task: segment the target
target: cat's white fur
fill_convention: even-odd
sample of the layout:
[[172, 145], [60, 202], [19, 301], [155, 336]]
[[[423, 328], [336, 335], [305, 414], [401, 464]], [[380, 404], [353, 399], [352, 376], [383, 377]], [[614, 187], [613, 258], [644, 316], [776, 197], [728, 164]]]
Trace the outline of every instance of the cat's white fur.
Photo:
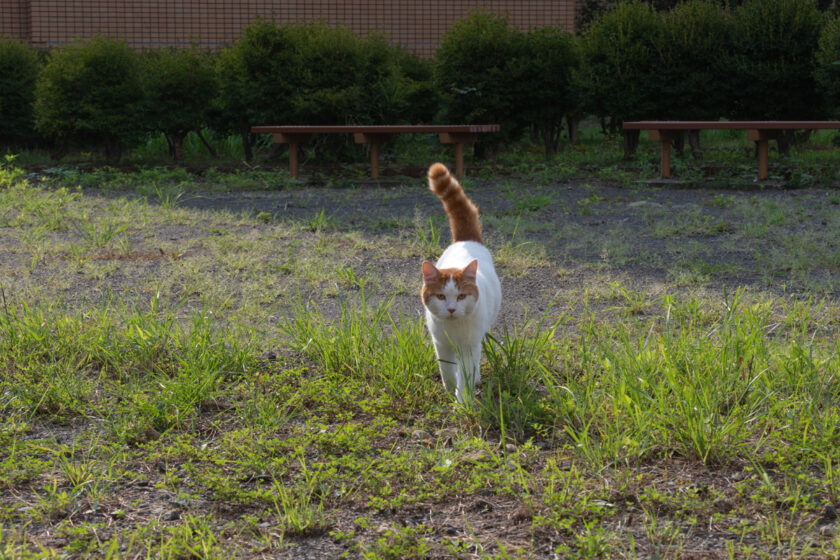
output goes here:
[[426, 321], [434, 346], [444, 385], [462, 404], [470, 399], [480, 378], [480, 366], [482, 342], [498, 315], [502, 301], [501, 284], [495, 270], [491, 254], [483, 244], [473, 241], [455, 242], [447, 248], [435, 265], [437, 269], [455, 268], [464, 269], [474, 260], [478, 261], [475, 280], [478, 290], [478, 298], [468, 295], [458, 301], [459, 290], [450, 279], [443, 291], [446, 299], [430, 298], [426, 307]]

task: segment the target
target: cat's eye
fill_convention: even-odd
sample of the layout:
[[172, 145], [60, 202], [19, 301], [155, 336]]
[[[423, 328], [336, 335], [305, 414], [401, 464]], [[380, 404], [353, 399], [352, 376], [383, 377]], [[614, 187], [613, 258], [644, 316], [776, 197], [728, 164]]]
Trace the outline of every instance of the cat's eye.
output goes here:
[[462, 300], [466, 298], [466, 294], [460, 294], [457, 296], [457, 300]]
[[438, 300], [445, 300], [445, 295], [443, 294], [437, 294], [436, 296]]

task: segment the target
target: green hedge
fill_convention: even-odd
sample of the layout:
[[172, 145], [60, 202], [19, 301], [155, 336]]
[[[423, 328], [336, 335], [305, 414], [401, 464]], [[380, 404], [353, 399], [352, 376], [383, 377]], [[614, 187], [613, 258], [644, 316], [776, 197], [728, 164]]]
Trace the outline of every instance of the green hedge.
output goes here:
[[0, 145], [10, 147], [22, 147], [36, 141], [32, 104], [39, 67], [38, 58], [34, 50], [23, 44], [12, 40], [0, 40]]
[[529, 85], [524, 82], [524, 62], [527, 55], [527, 49], [523, 33], [509, 26], [506, 18], [492, 13], [478, 11], [454, 24], [449, 33], [444, 36], [442, 43], [436, 54], [435, 81], [443, 99], [443, 111], [441, 119], [448, 123], [499, 123], [503, 133], [490, 141], [508, 140], [519, 137], [527, 126], [527, 118], [520, 113], [522, 92]]
[[[582, 38], [584, 59], [578, 81], [587, 111], [618, 124], [626, 120], [654, 119], [701, 120], [722, 118], [767, 120], [796, 119], [818, 119], [826, 116], [816, 83], [815, 57], [824, 17], [813, 0], [749, 0], [729, 12], [714, 3], [692, 0], [679, 4], [669, 12], [656, 12], [647, 4], [637, 0], [618, 4], [592, 21]], [[630, 155], [636, 148], [637, 131], [625, 131], [625, 154]], [[792, 135], [782, 135], [779, 148], [786, 150]]]
[[526, 34], [510, 26], [505, 17], [479, 11], [456, 23], [444, 38], [435, 58], [435, 81], [443, 99], [443, 112], [440, 120], [453, 123], [499, 123], [502, 127], [502, 134], [495, 137], [495, 142], [520, 138], [524, 130], [531, 128], [542, 138], [548, 155], [557, 150], [562, 121], [578, 104], [571, 87], [571, 76], [579, 61], [579, 54], [573, 37], [556, 29], [543, 27]]
[[217, 66], [220, 86], [219, 122], [225, 129], [242, 134], [246, 152], [250, 156], [249, 128], [256, 124], [384, 124], [430, 121], [438, 107], [429, 81], [430, 68], [416, 57], [388, 44], [382, 36], [358, 37], [346, 28], [333, 28], [321, 23], [302, 25], [278, 25], [263, 21], [258, 21], [245, 29], [242, 38], [221, 53]]
[[143, 100], [141, 110], [147, 130], [152, 133], [163, 133], [167, 139], [173, 158], [178, 162], [183, 162], [183, 140], [189, 131], [200, 132], [208, 123], [212, 103], [217, 94], [213, 60], [210, 54], [194, 49], [163, 49], [147, 52], [142, 54]]
[[559, 146], [563, 118], [570, 119], [579, 107], [579, 99], [573, 86], [572, 77], [579, 67], [580, 61], [580, 52], [575, 38], [570, 34], [554, 28], [544, 27], [533, 31], [525, 35], [526, 55], [523, 59], [519, 82], [520, 94], [518, 111], [542, 140], [547, 156], [556, 152]]
[[36, 129], [42, 134], [54, 140], [64, 149], [74, 146], [103, 148], [109, 160], [118, 160], [124, 148], [133, 146], [141, 138], [144, 127], [140, 111], [142, 96], [139, 56], [124, 42], [100, 36], [83, 43], [79, 43], [52, 52], [37, 81], [35, 108]]
[[836, 119], [840, 118], [840, 16], [834, 18], [824, 27], [819, 40], [819, 46], [816, 56], [815, 77], [823, 98], [825, 113]]
[[[733, 8], [702, 0], [681, 1], [672, 10], [658, 12], [639, 0], [621, 1], [594, 19], [578, 38], [551, 27], [524, 32], [512, 27], [504, 17], [479, 11], [454, 24], [433, 59], [421, 59], [375, 35], [360, 38], [346, 28], [323, 24], [281, 25], [259, 20], [246, 28], [241, 38], [215, 55], [193, 49], [135, 53], [125, 42], [99, 37], [50, 51], [42, 66], [35, 51], [14, 41], [0, 41], [0, 145], [33, 145], [46, 139], [61, 148], [100, 149], [113, 159], [151, 133], [166, 135], [176, 160], [182, 160], [180, 145], [186, 133], [208, 127], [216, 132], [241, 134], [247, 159], [252, 157], [251, 125], [262, 124], [500, 123], [503, 134], [483, 137], [482, 142], [516, 141], [528, 130], [542, 141], [548, 156], [559, 148], [562, 123], [584, 113], [600, 117], [616, 130], [625, 119], [798, 119], [840, 117], [840, 24], [836, 18], [827, 24], [814, 0], [748, 0]], [[635, 148], [636, 134], [624, 137], [628, 156]], [[323, 142], [349, 142], [332, 137]]]
[[722, 76], [730, 85], [732, 102], [727, 115], [732, 118], [770, 120], [819, 118], [821, 105], [814, 77], [814, 59], [823, 23], [823, 15], [812, 0], [749, 0], [734, 11], [730, 20], [729, 47], [730, 56], [725, 60], [730, 73]]
[[[582, 54], [581, 72], [577, 74], [576, 81], [581, 93], [585, 109], [590, 113], [613, 121], [615, 127], [623, 120], [657, 119], [662, 117], [664, 108], [660, 102], [662, 61], [658, 48], [662, 43], [664, 28], [661, 17], [646, 4], [636, 1], [620, 4], [593, 21], [582, 37]], [[635, 150], [638, 140], [638, 131], [624, 131], [625, 151], [627, 156]]]
[[659, 37], [661, 41], [657, 47], [661, 60], [657, 78], [660, 86], [658, 102], [661, 117], [671, 120], [716, 120], [725, 115], [728, 106], [729, 92], [724, 77], [729, 71], [726, 65], [728, 20], [725, 11], [716, 3], [703, 0], [690, 0], [679, 5], [672, 11], [663, 15], [663, 32]]

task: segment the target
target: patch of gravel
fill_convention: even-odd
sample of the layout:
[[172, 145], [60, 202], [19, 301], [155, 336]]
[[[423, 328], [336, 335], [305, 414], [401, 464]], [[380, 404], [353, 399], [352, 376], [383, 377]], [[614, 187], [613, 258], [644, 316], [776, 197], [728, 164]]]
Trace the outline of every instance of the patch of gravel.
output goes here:
[[[591, 183], [563, 183], [540, 186], [518, 185], [514, 182], [467, 181], [468, 196], [481, 208], [487, 245], [494, 251], [509, 243], [526, 251], [536, 246], [545, 253], [540, 263], [524, 272], [500, 269], [507, 304], [514, 301], [514, 307], [539, 313], [546, 309], [555, 290], [571, 287], [587, 288], [594, 280], [612, 277], [647, 290], [681, 282], [718, 292], [743, 287], [785, 295], [814, 292], [812, 286], [781, 266], [767, 270], [768, 257], [790, 235], [812, 230], [817, 239], [829, 240], [838, 223], [824, 217], [827, 210], [840, 217], [840, 207], [829, 201], [834, 191], [829, 189], [781, 190], [678, 188], [639, 184], [628, 187]], [[419, 178], [411, 184], [370, 184], [358, 189], [307, 187], [276, 192], [200, 194], [185, 199], [182, 206], [198, 209], [270, 214], [278, 219], [313, 221], [322, 213], [340, 228], [376, 235], [384, 225], [415, 217], [426, 224], [430, 217], [446, 223], [441, 205]], [[766, 233], [745, 234], [745, 222], [752, 219], [758, 227], [773, 217], [763, 217], [759, 208], [754, 216], [747, 213], [759, 202], [784, 211], [798, 210], [781, 224], [769, 223]], [[839, 269], [830, 263], [814, 263], [810, 275], [825, 278], [818, 290], [822, 295], [837, 296], [840, 292]], [[419, 259], [397, 262], [370, 254], [363, 264], [399, 273], [419, 267]], [[534, 209], [523, 209], [523, 201], [543, 195], [548, 202]], [[442, 226], [441, 236], [445, 245], [449, 238], [448, 226]], [[679, 279], [682, 270], [695, 275], [687, 281]]]

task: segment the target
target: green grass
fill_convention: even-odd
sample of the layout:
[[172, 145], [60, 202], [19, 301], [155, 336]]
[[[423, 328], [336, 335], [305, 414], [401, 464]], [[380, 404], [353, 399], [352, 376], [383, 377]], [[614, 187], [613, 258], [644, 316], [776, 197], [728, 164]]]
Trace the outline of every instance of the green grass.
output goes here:
[[[617, 271], [635, 258], [612, 228], [609, 261], [594, 272], [572, 260], [558, 264], [550, 252], [554, 238], [529, 239], [524, 232], [558, 203], [551, 191], [535, 190], [510, 212], [490, 217], [490, 245], [505, 281], [532, 291], [539, 271], [550, 270], [544, 310], [510, 315], [485, 342], [481, 392], [469, 407], [458, 407], [442, 387], [415, 295], [419, 279], [398, 264], [416, 264], [442, 250], [444, 223], [419, 213], [371, 233], [319, 206], [297, 217], [189, 209], [184, 200], [201, 186], [173, 171], [172, 191], [136, 192], [149, 173], [97, 175], [106, 196], [83, 194], [74, 186], [95, 179], [68, 171], [33, 185], [9, 162], [0, 171], [0, 487], [0, 557], [110, 557], [220, 558], [295, 555], [318, 550], [331, 557], [394, 558], [452, 557], [677, 558], [701, 549], [701, 555], [740, 558], [840, 558], [833, 508], [839, 506], [840, 352], [836, 301], [808, 291], [796, 297], [755, 287], [700, 290], [721, 272], [695, 238], [727, 236], [736, 244], [774, 243], [763, 265], [773, 276], [837, 270], [832, 247], [824, 243], [837, 223], [837, 207], [811, 192], [793, 206], [735, 191], [700, 207], [649, 213], [647, 235], [668, 250], [670, 241], [688, 248], [679, 270], [664, 286], [635, 283]], [[592, 186], [566, 212], [585, 221], [627, 203], [609, 200]], [[563, 229], [564, 243], [584, 237], [581, 226]], [[764, 241], [773, 234], [789, 237], [789, 244]], [[826, 226], [805, 227], [814, 215]]]

